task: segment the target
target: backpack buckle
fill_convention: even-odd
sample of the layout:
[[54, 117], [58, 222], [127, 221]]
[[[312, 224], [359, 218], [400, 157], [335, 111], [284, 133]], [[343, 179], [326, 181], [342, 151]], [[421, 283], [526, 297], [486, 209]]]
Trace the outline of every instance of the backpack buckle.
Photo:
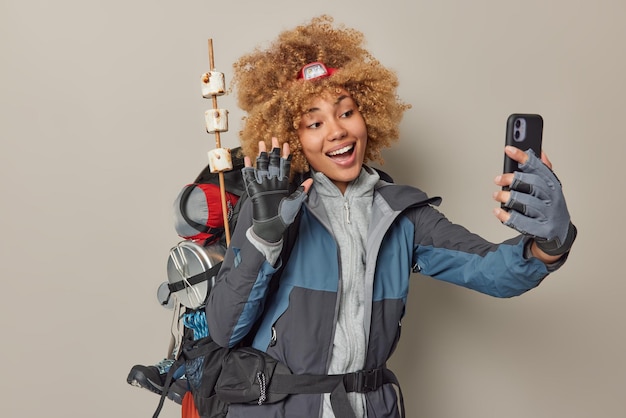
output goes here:
[[352, 385], [346, 385], [348, 390], [353, 392], [364, 393], [373, 391], [378, 389], [383, 383], [383, 373], [382, 368], [376, 368], [378, 369], [367, 370], [356, 372], [351, 374], [352, 378]]

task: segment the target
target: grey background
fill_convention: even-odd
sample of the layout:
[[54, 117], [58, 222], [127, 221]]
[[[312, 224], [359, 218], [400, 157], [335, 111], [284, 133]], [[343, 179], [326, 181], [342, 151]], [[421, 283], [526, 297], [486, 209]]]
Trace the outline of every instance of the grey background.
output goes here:
[[[156, 288], [165, 278], [168, 249], [179, 240], [172, 226], [171, 205], [178, 191], [206, 165], [206, 151], [214, 146], [213, 138], [204, 132], [203, 113], [211, 104], [200, 96], [200, 75], [208, 69], [207, 40], [213, 37], [216, 66], [230, 80], [232, 61], [258, 44], [323, 12], [365, 32], [371, 52], [400, 75], [400, 96], [414, 105], [402, 123], [402, 140], [386, 153], [386, 169], [400, 182], [410, 183], [445, 199], [441, 209], [453, 220], [494, 241], [514, 235], [491, 215], [493, 179], [501, 169], [505, 119], [512, 112], [538, 112], [545, 118], [544, 146], [564, 184], [572, 217], [581, 232], [568, 264], [531, 293], [509, 300], [499, 300], [419, 276], [414, 277], [401, 343], [391, 362], [402, 382], [409, 415], [428, 418], [475, 417], [623, 417], [626, 379], [622, 257], [620, 238], [624, 235], [622, 171], [624, 146], [626, 4], [622, 1], [403, 1], [196, 1], [0, 1], [0, 197], [0, 276], [2, 280], [0, 416], [150, 417], [158, 397], [124, 382], [132, 364], [157, 362], [166, 354], [171, 314], [156, 303]], [[226, 146], [236, 146], [241, 115], [232, 95], [219, 98], [220, 106], [230, 110], [231, 131], [221, 136]], [[180, 416], [180, 407], [168, 401], [162, 417]]]

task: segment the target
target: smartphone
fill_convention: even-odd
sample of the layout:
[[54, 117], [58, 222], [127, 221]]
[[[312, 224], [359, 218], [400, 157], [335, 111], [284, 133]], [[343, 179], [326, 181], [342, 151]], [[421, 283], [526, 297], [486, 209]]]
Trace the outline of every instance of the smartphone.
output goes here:
[[[514, 146], [523, 150], [532, 149], [539, 158], [541, 154], [542, 143], [543, 119], [539, 114], [512, 114], [507, 118], [506, 135], [505, 144]], [[511, 173], [518, 170], [518, 163], [510, 158], [505, 153], [503, 173]], [[509, 190], [508, 186], [503, 186], [502, 190]], [[508, 211], [503, 202], [501, 208]]]
[[[506, 145], [511, 145], [524, 150], [532, 149], [539, 159], [541, 155], [542, 143], [543, 119], [539, 114], [512, 114], [507, 118], [506, 135]], [[511, 173], [518, 170], [518, 163], [505, 155], [503, 173]]]

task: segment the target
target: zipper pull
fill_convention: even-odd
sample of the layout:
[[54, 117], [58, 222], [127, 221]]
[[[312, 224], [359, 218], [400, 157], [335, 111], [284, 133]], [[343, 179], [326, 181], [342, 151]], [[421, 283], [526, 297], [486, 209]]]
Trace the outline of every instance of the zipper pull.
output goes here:
[[344, 202], [344, 206], [346, 214], [346, 220], [347, 224], [350, 224], [350, 210], [348, 201], [347, 198]]

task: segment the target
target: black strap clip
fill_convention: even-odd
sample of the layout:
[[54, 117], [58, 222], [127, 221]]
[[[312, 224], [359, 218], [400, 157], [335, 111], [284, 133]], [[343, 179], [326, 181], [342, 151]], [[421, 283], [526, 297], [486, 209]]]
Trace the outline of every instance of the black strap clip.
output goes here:
[[353, 392], [364, 393], [376, 390], [383, 385], [383, 371], [381, 367], [376, 369], [359, 371], [360, 372], [351, 373], [346, 375], [344, 381], [348, 392]]

